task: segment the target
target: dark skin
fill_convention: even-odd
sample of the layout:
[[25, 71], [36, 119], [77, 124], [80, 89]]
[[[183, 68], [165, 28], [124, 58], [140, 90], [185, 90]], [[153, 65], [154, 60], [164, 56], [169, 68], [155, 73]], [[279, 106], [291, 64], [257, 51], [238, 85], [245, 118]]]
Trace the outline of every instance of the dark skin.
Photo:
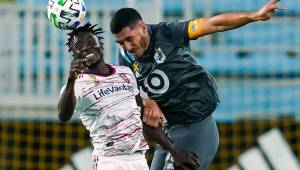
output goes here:
[[[87, 31], [78, 33], [72, 40], [71, 44], [71, 50], [74, 55], [74, 59], [71, 64], [67, 83], [66, 88], [63, 93], [59, 101], [58, 108], [58, 116], [61, 121], [66, 122], [71, 119], [73, 114], [76, 102], [76, 98], [74, 94], [74, 87], [75, 81], [80, 73], [86, 73], [90, 74], [101, 75], [105, 74], [108, 75], [110, 74], [110, 70], [105, 64], [103, 58], [103, 51], [101, 50], [99, 41], [97, 38], [97, 36], [90, 32]], [[185, 170], [193, 169], [196, 170], [199, 166], [198, 158], [196, 154], [188, 151], [182, 150], [173, 146], [172, 143], [162, 130], [160, 126], [158, 127], [151, 127], [148, 125], [144, 124], [143, 127], [144, 132], [152, 138], [158, 143], [171, 153], [174, 159], [174, 166], [176, 169]], [[139, 105], [143, 109], [143, 103], [140, 95], [136, 96], [138, 106]]]

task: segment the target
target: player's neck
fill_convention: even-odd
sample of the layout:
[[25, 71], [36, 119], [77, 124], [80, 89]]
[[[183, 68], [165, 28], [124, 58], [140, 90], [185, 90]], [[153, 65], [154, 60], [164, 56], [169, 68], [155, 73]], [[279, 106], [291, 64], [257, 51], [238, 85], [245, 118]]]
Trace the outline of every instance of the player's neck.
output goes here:
[[97, 65], [97, 66], [94, 70], [96, 74], [102, 75], [106, 75], [110, 74], [110, 71], [106, 64], [103, 62], [102, 62]]
[[150, 38], [150, 37], [149, 33], [148, 33], [145, 38], [146, 44], [146, 49], [145, 47], [146, 51], [148, 51], [150, 47], [150, 41], [151, 43]]
[[154, 46], [150, 43], [152, 43], [151, 40], [151, 35], [149, 34], [152, 34], [148, 32], [145, 37], [144, 39], [145, 43], [144, 42], [145, 46], [145, 50], [142, 56], [143, 56], [148, 53], [152, 50], [152, 46]]
[[95, 66], [89, 67], [89, 69], [84, 73], [89, 74], [93, 74], [101, 76], [108, 76], [112, 74], [112, 72], [109, 65], [108, 65], [103, 62], [100, 62], [94, 65]]

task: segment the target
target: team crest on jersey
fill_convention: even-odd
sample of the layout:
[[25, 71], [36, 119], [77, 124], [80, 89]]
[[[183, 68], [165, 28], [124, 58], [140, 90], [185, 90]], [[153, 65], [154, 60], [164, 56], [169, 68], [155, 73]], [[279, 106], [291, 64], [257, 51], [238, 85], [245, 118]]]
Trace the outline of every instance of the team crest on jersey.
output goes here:
[[124, 74], [120, 74], [120, 76], [126, 83], [130, 83], [130, 81], [128, 77]]
[[166, 57], [160, 48], [154, 50], [157, 52], [155, 53], [154, 58], [156, 62], [156, 63], [160, 64], [165, 62], [164, 61], [166, 60]]
[[96, 81], [96, 75], [91, 74], [90, 77], [93, 81]]

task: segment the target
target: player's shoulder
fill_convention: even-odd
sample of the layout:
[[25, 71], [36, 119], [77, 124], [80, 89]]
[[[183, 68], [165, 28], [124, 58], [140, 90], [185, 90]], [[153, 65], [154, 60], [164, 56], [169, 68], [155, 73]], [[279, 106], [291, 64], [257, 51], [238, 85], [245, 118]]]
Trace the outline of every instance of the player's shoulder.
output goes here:
[[188, 20], [175, 20], [177, 21], [165, 22], [161, 22], [157, 24], [153, 25], [149, 25], [152, 31], [156, 33], [151, 35], [155, 35], [155, 39], [159, 41], [163, 41], [165, 40], [170, 41], [170, 39], [172, 39], [176, 40], [178, 35], [177, 33], [185, 32], [183, 31], [186, 30], [187, 27], [189, 22]]
[[178, 26], [187, 24], [191, 21], [189, 20], [174, 20], [176, 21], [164, 22], [158, 22], [160, 23], [153, 25], [149, 25], [152, 26], [154, 28], [163, 29], [167, 29]]

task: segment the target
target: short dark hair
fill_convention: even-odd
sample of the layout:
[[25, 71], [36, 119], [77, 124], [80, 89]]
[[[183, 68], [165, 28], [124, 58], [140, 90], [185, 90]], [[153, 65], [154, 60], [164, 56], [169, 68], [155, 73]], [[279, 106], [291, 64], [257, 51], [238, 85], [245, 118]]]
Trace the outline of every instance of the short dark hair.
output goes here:
[[101, 27], [97, 28], [96, 29], [97, 25], [98, 24], [92, 25], [88, 22], [89, 23], [87, 23], [83, 26], [77, 28], [73, 30], [69, 33], [67, 34], [69, 35], [68, 42], [67, 41], [66, 46], [70, 47], [69, 48], [68, 50], [70, 53], [71, 49], [71, 42], [73, 38], [81, 32], [91, 32], [91, 33], [96, 35], [99, 41], [101, 51], [103, 51], [103, 44], [102, 39], [104, 38], [99, 35], [105, 32], [103, 30]]
[[143, 20], [139, 12], [136, 10], [132, 8], [121, 8], [116, 12], [112, 18], [111, 22], [110, 23], [110, 29], [113, 34], [119, 33], [123, 28], [127, 27], [131, 27], [135, 25], [138, 21]]

